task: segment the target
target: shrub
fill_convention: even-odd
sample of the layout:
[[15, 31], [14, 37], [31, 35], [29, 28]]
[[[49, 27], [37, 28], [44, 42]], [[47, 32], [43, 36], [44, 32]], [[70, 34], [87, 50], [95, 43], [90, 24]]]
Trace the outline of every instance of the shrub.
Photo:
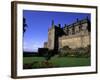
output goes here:
[[73, 57], [90, 57], [90, 45], [86, 46], [88, 47], [82, 48], [82, 47], [74, 49], [69, 48], [68, 46], [64, 46], [63, 48], [59, 49], [59, 56], [62, 57], [66, 56]]

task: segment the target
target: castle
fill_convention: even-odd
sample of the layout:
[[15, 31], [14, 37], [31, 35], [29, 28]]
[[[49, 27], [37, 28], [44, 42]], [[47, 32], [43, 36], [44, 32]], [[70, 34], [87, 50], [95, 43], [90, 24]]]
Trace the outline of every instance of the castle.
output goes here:
[[55, 25], [53, 19], [52, 22], [52, 26], [48, 31], [48, 41], [44, 43], [44, 48], [48, 48], [50, 50], [60, 50], [58, 49], [65, 47], [63, 46], [67, 46], [73, 49], [78, 48], [82, 48], [80, 47], [84, 48], [91, 44], [91, 39], [90, 41], [91, 37], [90, 39], [91, 35], [90, 37], [91, 31], [91, 27], [90, 20], [87, 18], [86, 18], [82, 20], [77, 19], [74, 23], [73, 23], [69, 25], [65, 24], [62, 28], [61, 24]]

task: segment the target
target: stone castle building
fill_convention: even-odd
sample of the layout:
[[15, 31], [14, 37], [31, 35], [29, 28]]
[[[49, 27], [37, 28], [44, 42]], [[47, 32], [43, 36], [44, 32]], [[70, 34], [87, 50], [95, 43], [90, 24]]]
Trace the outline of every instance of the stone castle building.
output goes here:
[[48, 31], [48, 42], [46, 42], [44, 43], [44, 47], [49, 49], [50, 50], [57, 50], [64, 47], [65, 46], [67, 46], [73, 49], [82, 47], [83, 48], [88, 46], [88, 44], [89, 46], [91, 42], [90, 38], [91, 40], [90, 36], [91, 32], [91, 27], [90, 20], [87, 18], [86, 18], [82, 20], [78, 20], [78, 19], [73, 23], [69, 25], [65, 24], [66, 25], [62, 27], [61, 24], [55, 25], [53, 20], [52, 22], [52, 26]]

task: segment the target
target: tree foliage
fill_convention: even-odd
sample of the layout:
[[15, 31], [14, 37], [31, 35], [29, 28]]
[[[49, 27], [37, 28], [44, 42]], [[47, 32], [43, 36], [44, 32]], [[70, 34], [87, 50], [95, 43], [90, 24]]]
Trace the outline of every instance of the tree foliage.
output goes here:
[[26, 23], [26, 18], [23, 17], [23, 33], [27, 32], [26, 31], [27, 24]]

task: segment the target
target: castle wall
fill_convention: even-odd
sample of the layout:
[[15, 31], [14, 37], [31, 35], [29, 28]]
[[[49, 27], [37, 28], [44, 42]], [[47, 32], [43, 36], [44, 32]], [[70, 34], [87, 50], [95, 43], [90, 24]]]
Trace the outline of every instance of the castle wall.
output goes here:
[[62, 28], [61, 29], [60, 25], [56, 26], [55, 24], [54, 26], [54, 22], [52, 22], [52, 26], [48, 31], [48, 49], [51, 50], [58, 50], [59, 48], [63, 48], [65, 46], [70, 46], [68, 47], [75, 49], [73, 48], [88, 47], [86, 46], [90, 45], [91, 41], [90, 42], [91, 37], [90, 39], [90, 34], [91, 28], [90, 23], [88, 19], [85, 19], [78, 21], [69, 25], [64, 24], [66, 25]]
[[55, 37], [55, 29], [50, 29], [48, 32], [48, 46], [49, 50], [53, 50], [54, 49]]
[[48, 42], [44, 42], [44, 48], [48, 48]]
[[63, 48], [65, 46], [69, 46], [69, 47], [74, 49], [74, 48], [87, 47], [87, 45], [90, 45], [90, 34], [87, 34], [83, 35], [78, 35], [72, 36], [74, 35], [70, 36], [63, 36], [59, 38], [59, 48]]

